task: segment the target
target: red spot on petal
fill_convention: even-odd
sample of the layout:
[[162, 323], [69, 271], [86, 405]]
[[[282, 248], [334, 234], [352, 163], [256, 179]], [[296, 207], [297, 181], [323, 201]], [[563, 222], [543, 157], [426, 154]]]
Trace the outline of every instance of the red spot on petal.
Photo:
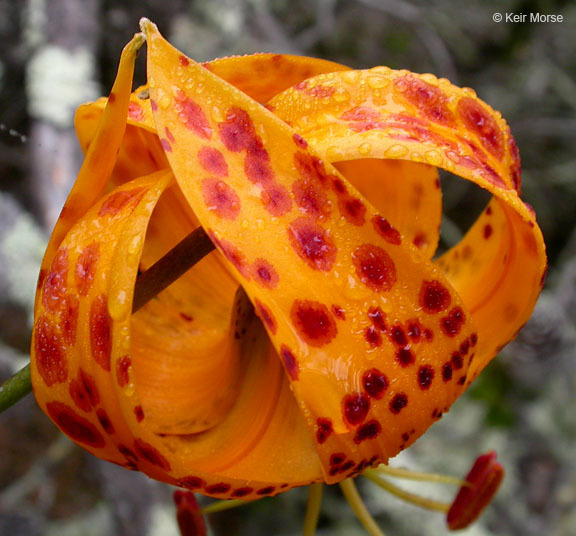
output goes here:
[[345, 121], [351, 121], [370, 122], [379, 120], [381, 118], [381, 114], [375, 109], [363, 106], [357, 106], [343, 113], [339, 118]]
[[183, 487], [193, 490], [200, 489], [205, 487], [206, 483], [203, 479], [195, 476], [188, 476], [182, 478], [178, 480], [178, 484]]
[[253, 122], [246, 111], [237, 107], [232, 107], [227, 111], [226, 120], [218, 125], [218, 133], [222, 142], [228, 150], [235, 152], [239, 152], [246, 149], [250, 143], [256, 136]]
[[68, 258], [68, 249], [61, 249], [56, 254], [51, 264], [50, 270], [43, 280], [42, 291], [42, 303], [48, 311], [55, 312], [59, 310], [67, 290]]
[[180, 55], [179, 58], [179, 63], [184, 67], [185, 67], [189, 66], [190, 62], [190, 60], [186, 57], [184, 55]]
[[294, 133], [293, 136], [294, 143], [300, 148], [305, 149], [309, 146], [307, 142], [303, 137], [296, 133]]
[[104, 430], [108, 435], [112, 435], [115, 433], [115, 429], [106, 412], [103, 408], [99, 408], [96, 413], [99, 422]]
[[101, 206], [98, 212], [98, 216], [102, 217], [106, 215], [114, 217], [127, 207], [132, 206], [133, 210], [146, 189], [142, 188], [136, 188], [129, 190], [122, 190], [114, 192], [107, 197]]
[[424, 281], [421, 287], [419, 298], [419, 304], [426, 313], [432, 314], [442, 312], [450, 306], [451, 302], [451, 298], [450, 293], [446, 287], [438, 281], [434, 280], [432, 281]]
[[493, 232], [493, 229], [491, 225], [490, 224], [486, 224], [483, 229], [483, 235], [484, 239], [489, 239]]
[[449, 313], [449, 314], [441, 319], [440, 325], [444, 333], [449, 337], [453, 337], [457, 335], [461, 330], [466, 320], [465, 314], [461, 307], [454, 307]]
[[346, 319], [345, 312], [343, 308], [337, 305], [333, 304], [331, 307], [331, 310], [335, 317], [343, 321]]
[[268, 185], [274, 181], [274, 173], [270, 164], [270, 157], [259, 138], [256, 138], [248, 144], [244, 165], [244, 170], [247, 177], [252, 183], [264, 186]]
[[101, 367], [106, 371], [110, 371], [110, 363], [112, 344], [112, 320], [108, 311], [107, 298], [106, 294], [101, 294], [94, 299], [91, 305], [90, 312], [90, 343], [92, 356]]
[[241, 208], [240, 199], [236, 192], [226, 183], [219, 179], [213, 178], [203, 179], [201, 186], [203, 197], [208, 210], [212, 211], [221, 218], [232, 220], [236, 219], [240, 212]]
[[100, 256], [99, 247], [99, 243], [93, 242], [85, 247], [80, 254], [77, 261], [74, 276], [75, 274], [75, 284], [79, 294], [82, 296], [86, 296], [92, 287], [94, 277]]
[[254, 490], [254, 488], [250, 487], [241, 487], [243, 488], [238, 488], [232, 492], [231, 496], [234, 498], [241, 498], [251, 494]]
[[359, 279], [367, 286], [373, 290], [379, 292], [388, 291], [392, 289], [397, 279], [396, 268], [392, 259], [385, 250], [377, 246], [369, 244], [365, 244], [358, 247], [352, 255], [353, 262]]
[[389, 380], [385, 374], [376, 368], [373, 368], [363, 373], [362, 380], [363, 388], [369, 396], [377, 400], [381, 399], [389, 385]]
[[306, 215], [316, 218], [323, 218], [330, 216], [331, 207], [326, 192], [321, 184], [316, 180], [311, 180], [306, 178], [298, 180], [293, 183], [292, 190], [295, 202]]
[[311, 155], [307, 153], [297, 152], [294, 156], [294, 164], [298, 173], [303, 180], [310, 183], [319, 183], [323, 185], [327, 185], [328, 177], [323, 162], [319, 157]]
[[100, 448], [104, 447], [106, 443], [104, 438], [95, 426], [89, 421], [75, 412], [68, 406], [60, 402], [48, 402], [46, 408], [47, 412], [50, 417], [66, 435], [75, 441], [88, 445], [95, 448]]
[[453, 368], [451, 363], [449, 362], [448, 362], [443, 365], [442, 370], [442, 377], [444, 382], [447, 382], [451, 380], [453, 376]]
[[414, 354], [411, 349], [407, 348], [401, 348], [396, 351], [395, 357], [396, 361], [400, 364], [401, 367], [406, 367], [414, 363], [415, 359]]
[[271, 334], [276, 334], [277, 328], [277, 323], [275, 318], [271, 310], [260, 301], [256, 298], [254, 302], [256, 315], [260, 318], [268, 330]]
[[62, 383], [66, 381], [68, 377], [68, 363], [62, 339], [56, 328], [47, 315], [41, 315], [36, 322], [35, 329], [34, 345], [36, 365], [39, 373], [46, 385], [50, 386], [57, 383]]
[[206, 493], [211, 494], [222, 494], [226, 493], [231, 489], [231, 485], [226, 483], [218, 483], [207, 486], [206, 485], [205, 491]]
[[317, 427], [316, 436], [317, 442], [321, 444], [324, 443], [333, 432], [333, 425], [331, 419], [327, 418], [317, 418]]
[[434, 378], [435, 373], [434, 368], [430, 365], [424, 365], [419, 367], [418, 371], [417, 376], [418, 383], [421, 389], [425, 390], [429, 389], [431, 385]]
[[140, 458], [144, 458], [150, 463], [168, 472], [171, 468], [170, 464], [168, 461], [156, 448], [139, 438], [134, 441], [134, 449]]
[[176, 517], [179, 530], [181, 536], [206, 536], [207, 531], [203, 516], [199, 506], [193, 493], [180, 490], [176, 490], [173, 495], [175, 505], [177, 509], [176, 513]]
[[69, 392], [71, 397], [77, 406], [85, 412], [89, 412], [94, 407], [98, 405], [100, 401], [100, 395], [95, 381], [93, 377], [79, 368], [78, 377], [70, 381]]
[[255, 281], [265, 288], [272, 289], [277, 286], [279, 279], [278, 274], [272, 264], [262, 258], [257, 258], [254, 262], [252, 268], [252, 275]]
[[356, 226], [362, 226], [365, 221], [366, 208], [363, 202], [359, 199], [351, 197], [344, 198], [340, 198], [338, 204], [340, 212], [349, 223]]
[[170, 142], [167, 140], [163, 138], [161, 138], [160, 141], [162, 147], [165, 152], [172, 152], [172, 148]]
[[291, 210], [292, 206], [292, 201], [287, 189], [283, 185], [273, 184], [264, 188], [261, 194], [261, 199], [265, 208], [272, 216], [281, 217]]
[[331, 315], [326, 305], [318, 302], [307, 300], [295, 300], [291, 309], [291, 320], [301, 338], [311, 346], [316, 347], [320, 347], [329, 343], [337, 335], [337, 329], [335, 321]]
[[61, 307], [58, 315], [60, 327], [65, 344], [69, 347], [74, 345], [76, 341], [78, 315], [79, 311], [79, 301], [77, 297], [73, 295], [66, 295], [63, 300], [60, 306]]
[[366, 418], [370, 408], [370, 403], [367, 397], [359, 393], [347, 394], [342, 400], [344, 420], [354, 427], [362, 423]]
[[354, 437], [354, 443], [359, 444], [366, 440], [375, 439], [380, 433], [382, 429], [381, 424], [376, 420], [371, 420], [359, 427]]
[[133, 120], [137, 122], [144, 120], [144, 112], [142, 107], [139, 103], [131, 101], [128, 106], [128, 117]]
[[108, 102], [111, 103], [115, 102], [116, 98], [116, 95], [112, 92], [111, 91], [108, 98]]
[[310, 218], [301, 217], [293, 221], [290, 225], [288, 231], [290, 242], [292, 246], [300, 258], [304, 260], [312, 269], [323, 271], [329, 271], [332, 267], [336, 257], [337, 249], [328, 231], [315, 222]]
[[461, 353], [457, 351], [456, 351], [452, 353], [451, 360], [450, 360], [452, 365], [455, 370], [459, 370], [463, 368], [464, 364], [463, 358]]
[[390, 331], [389, 336], [393, 343], [398, 346], [403, 347], [407, 346], [408, 340], [404, 331], [402, 327], [398, 325], [394, 325]]
[[250, 279], [250, 272], [248, 264], [244, 255], [236, 246], [224, 239], [217, 239], [213, 233], [208, 233], [213, 243], [218, 247], [229, 262], [233, 264], [236, 269], [248, 280]]
[[499, 159], [503, 158], [504, 152], [504, 137], [496, 121], [485, 108], [474, 99], [467, 97], [463, 97], [458, 103], [457, 109], [461, 119], [468, 130], [474, 132], [479, 138], [482, 144], [488, 151]]
[[275, 488], [274, 486], [270, 486], [263, 488], [256, 491], [256, 494], [261, 496], [268, 495], [272, 494], [274, 492]]
[[199, 149], [197, 156], [200, 165], [208, 172], [219, 177], [224, 177], [228, 176], [228, 167], [223, 154], [218, 149], [206, 146]]
[[398, 414], [407, 406], [408, 402], [408, 396], [404, 393], [396, 393], [392, 399], [389, 404], [390, 411], [394, 414]]
[[133, 411], [136, 418], [137, 422], [141, 422], [144, 418], [144, 413], [143, 409], [141, 405], [137, 405], [139, 406], [135, 406]]
[[395, 245], [400, 245], [402, 241], [401, 236], [398, 230], [393, 227], [385, 218], [379, 215], [375, 215], [371, 220], [373, 224], [374, 228], [382, 238], [383, 238], [388, 242]]
[[387, 328], [386, 323], [386, 315], [379, 306], [371, 306], [368, 311], [368, 315], [374, 327], [380, 331], [385, 332]]
[[296, 358], [293, 353], [286, 345], [281, 345], [280, 355], [284, 363], [285, 368], [292, 381], [298, 380], [299, 376], [299, 364]]
[[181, 123], [187, 128], [203, 139], [209, 139], [213, 133], [209, 122], [204, 112], [200, 106], [186, 95], [183, 91], [179, 91], [175, 98], [175, 103], [174, 108]]
[[116, 371], [118, 384], [121, 388], [129, 384], [129, 370], [131, 366], [131, 358], [128, 354], [118, 360], [116, 366]]
[[381, 346], [382, 342], [382, 337], [378, 331], [374, 326], [369, 326], [364, 332], [364, 336], [365, 340], [369, 343], [370, 347], [375, 348]]

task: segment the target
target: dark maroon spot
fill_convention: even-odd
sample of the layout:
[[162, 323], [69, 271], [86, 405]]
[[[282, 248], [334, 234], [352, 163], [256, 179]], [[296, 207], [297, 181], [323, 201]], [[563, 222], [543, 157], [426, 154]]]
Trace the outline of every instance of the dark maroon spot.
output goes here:
[[226, 493], [231, 489], [231, 485], [226, 483], [217, 483], [207, 486], [206, 485], [205, 492], [208, 494], [222, 494]]
[[360, 393], [346, 394], [342, 401], [344, 418], [351, 426], [356, 426], [362, 423], [367, 416], [370, 406], [370, 400]]
[[463, 366], [463, 360], [462, 355], [458, 352], [456, 351], [452, 353], [452, 354], [450, 362], [455, 370], [460, 370]]
[[218, 149], [207, 146], [202, 146], [197, 155], [200, 165], [208, 172], [219, 177], [228, 177], [228, 167], [223, 154]]
[[105, 371], [110, 371], [110, 361], [112, 345], [112, 320], [108, 311], [107, 296], [104, 294], [100, 294], [93, 300], [90, 310], [90, 341], [92, 357]]
[[470, 343], [469, 339], [465, 339], [460, 345], [459, 350], [463, 357], [464, 356], [468, 354], [470, 347]]
[[493, 229], [491, 225], [490, 224], [486, 224], [483, 229], [483, 235], [484, 239], [489, 239], [493, 232]]
[[294, 155], [294, 162], [296, 169], [301, 177], [303, 179], [307, 182], [312, 183], [318, 182], [324, 185], [327, 183], [327, 177], [324, 165], [321, 159], [308, 153], [298, 152]]
[[433, 341], [434, 337], [434, 334], [432, 330], [428, 328], [426, 328], [424, 332], [424, 335], [427, 342], [429, 342]]
[[443, 284], [438, 281], [435, 280], [431, 281], [424, 281], [421, 287], [419, 298], [420, 305], [425, 312], [431, 314], [442, 312], [450, 306], [451, 301], [451, 297], [449, 292]]
[[368, 315], [374, 327], [381, 332], [385, 332], [387, 328], [385, 320], [386, 319], [386, 315], [380, 307], [375, 306], [371, 306], [368, 311]]
[[55, 326], [49, 319], [47, 315], [43, 314], [38, 319], [36, 323], [35, 330], [34, 345], [37, 369], [40, 375], [48, 387], [56, 383], [62, 383], [66, 381], [68, 377], [68, 362], [62, 340]]
[[421, 323], [417, 320], [412, 320], [408, 321], [407, 330], [407, 334], [410, 339], [415, 342], [420, 341], [422, 333], [423, 333], [424, 329]]
[[418, 379], [418, 383], [421, 389], [425, 390], [429, 389], [431, 385], [434, 378], [435, 373], [434, 368], [430, 365], [424, 365], [419, 368], [417, 377]]
[[348, 460], [340, 467], [338, 472], [340, 473], [344, 473], [349, 470], [353, 467], [355, 466], [355, 462], [352, 460]]
[[442, 370], [442, 377], [445, 382], [449, 381], [452, 379], [453, 373], [453, 368], [451, 363], [449, 362], [448, 362], [443, 365]]
[[320, 347], [329, 343], [337, 335], [337, 329], [335, 321], [331, 315], [326, 305], [318, 302], [307, 300], [295, 300], [291, 309], [291, 320], [301, 338], [310, 345], [316, 347]]
[[201, 187], [204, 200], [208, 210], [215, 212], [218, 216], [224, 219], [235, 220], [239, 214], [241, 209], [240, 199], [236, 192], [226, 183], [219, 179], [209, 178], [202, 181]]
[[503, 158], [504, 150], [504, 142], [503, 135], [498, 126], [495, 120], [484, 107], [475, 100], [469, 97], [463, 97], [458, 103], [458, 112], [467, 129], [476, 133], [484, 147], [491, 153], [499, 159]]
[[121, 212], [125, 208], [131, 205], [133, 209], [145, 191], [145, 188], [136, 188], [129, 190], [122, 190], [114, 192], [107, 197], [101, 206], [98, 212], [98, 216], [102, 217], [106, 215], [115, 216]]
[[477, 333], [472, 333], [470, 336], [469, 340], [472, 347], [476, 346], [476, 345], [478, 341], [478, 337]]
[[340, 196], [347, 195], [347, 189], [344, 183], [340, 178], [336, 177], [332, 179], [332, 186], [335, 192]]
[[98, 430], [91, 422], [77, 414], [68, 406], [60, 402], [56, 401], [47, 403], [46, 409], [49, 416], [59, 427], [62, 431], [72, 439], [77, 442], [83, 443], [95, 448], [101, 448], [105, 446], [105, 439]]
[[404, 347], [406, 348], [401, 348], [396, 351], [395, 357], [396, 361], [403, 367], [406, 367], [414, 363], [415, 359], [414, 355], [412, 351], [409, 347]]
[[96, 271], [98, 261], [100, 256], [99, 249], [99, 245], [97, 242], [93, 242], [84, 248], [78, 258], [75, 270], [75, 282], [78, 293], [82, 296], [86, 296], [91, 288], [93, 283], [94, 275]]
[[292, 201], [286, 188], [281, 185], [274, 184], [265, 187], [261, 194], [261, 200], [266, 210], [273, 216], [280, 217], [289, 212], [292, 208]]
[[140, 458], [143, 458], [153, 465], [157, 466], [165, 471], [170, 471], [171, 467], [168, 461], [156, 448], [139, 438], [137, 438], [134, 443], [134, 449]]
[[270, 262], [262, 258], [257, 258], [254, 262], [252, 269], [252, 274], [255, 281], [265, 288], [272, 289], [277, 286], [279, 279], [278, 274]]
[[209, 139], [213, 133], [209, 122], [201, 107], [187, 96], [182, 90], [176, 95], [174, 108], [177, 113], [179, 119], [184, 126], [203, 139]]
[[183, 312], [179, 312], [179, 316], [186, 322], [191, 322], [194, 320], [193, 316], [190, 315]]
[[420, 249], [427, 245], [428, 242], [427, 237], [425, 233], [419, 233], [414, 236], [412, 243], [416, 246], [416, 247]]
[[231, 496], [235, 498], [241, 498], [246, 496], [252, 493], [255, 490], [251, 487], [243, 487], [237, 489], [232, 492]]
[[369, 244], [365, 244], [358, 247], [352, 255], [353, 260], [358, 277], [364, 284], [373, 290], [379, 292], [391, 290], [397, 280], [396, 267], [391, 257], [381, 248], [377, 246]]
[[393, 227], [385, 218], [379, 215], [374, 215], [371, 220], [375, 229], [378, 233], [381, 236], [388, 242], [395, 245], [400, 245], [402, 241], [401, 236], [398, 230]]
[[342, 453], [335, 453], [330, 456], [329, 465], [334, 466], [342, 464], [346, 459], [346, 454]]
[[371, 397], [378, 400], [382, 398], [389, 384], [388, 377], [379, 370], [375, 368], [365, 371], [362, 378], [363, 387], [367, 394]]
[[331, 419], [327, 418], [317, 418], [317, 427], [316, 436], [317, 442], [321, 444], [324, 443], [333, 432], [333, 425]]
[[364, 336], [365, 340], [369, 343], [370, 347], [375, 348], [381, 346], [382, 342], [382, 337], [374, 326], [369, 326], [364, 332]]
[[408, 340], [404, 331], [402, 327], [398, 325], [392, 327], [389, 333], [389, 336], [393, 343], [400, 347], [404, 347], [408, 344]]
[[247, 149], [250, 143], [256, 136], [253, 123], [250, 117], [246, 111], [237, 107], [232, 107], [227, 111], [226, 120], [218, 125], [218, 132], [221, 140], [227, 149], [233, 152], [238, 152]]
[[116, 366], [116, 370], [118, 385], [122, 387], [126, 386], [129, 382], [129, 369], [131, 365], [131, 360], [130, 356], [126, 355], [118, 360]]
[[295, 181], [292, 186], [292, 190], [295, 202], [306, 215], [316, 218], [321, 218], [329, 216], [331, 208], [326, 192], [318, 180], [313, 180], [306, 178]]
[[141, 405], [139, 405], [134, 407], [134, 414], [136, 418], [137, 422], [141, 422], [144, 418], [144, 413], [143, 409]]
[[466, 320], [466, 317], [461, 307], [454, 307], [447, 316], [443, 317], [440, 322], [440, 325], [444, 333], [449, 337], [453, 337], [457, 335], [461, 330]]
[[245, 279], [250, 280], [250, 271], [245, 256], [236, 246], [224, 239], [216, 239], [214, 235], [211, 232], [210, 237], [216, 246], [220, 248], [223, 254], [226, 258], [240, 273]]
[[69, 391], [71, 396], [78, 407], [87, 412], [91, 410], [91, 408], [99, 404], [100, 400], [99, 392], [95, 381], [93, 377], [87, 373], [85, 373], [83, 369], [79, 369], [77, 378], [71, 381]]
[[108, 435], [112, 435], [115, 433], [115, 429], [106, 412], [103, 408], [99, 408], [96, 413], [99, 422], [104, 430]]
[[178, 484], [183, 487], [193, 490], [203, 488], [205, 487], [206, 483], [203, 479], [195, 476], [187, 476], [179, 479]]
[[113, 103], [116, 99], [116, 95], [112, 92], [110, 92], [108, 100], [109, 103]]
[[356, 226], [362, 226], [365, 221], [366, 208], [364, 204], [360, 199], [349, 197], [344, 199], [340, 198], [338, 205], [341, 213], [348, 222]]
[[333, 304], [331, 307], [331, 310], [335, 317], [343, 321], [345, 320], [345, 312], [343, 308], [337, 305]]
[[274, 173], [270, 164], [270, 157], [259, 138], [256, 138], [248, 144], [244, 165], [244, 170], [248, 180], [255, 184], [258, 184], [263, 186], [268, 185], [274, 180]]
[[256, 491], [256, 494], [261, 496], [268, 495], [269, 495], [274, 492], [275, 488], [274, 486], [270, 486], [263, 488]]
[[281, 345], [280, 355], [284, 363], [285, 368], [288, 374], [292, 381], [298, 380], [299, 376], [299, 365], [297, 360], [293, 353], [286, 345]]
[[275, 334], [277, 330], [277, 323], [275, 318], [271, 310], [256, 298], [254, 303], [255, 307], [255, 311], [256, 315], [260, 318], [270, 333]]
[[380, 423], [376, 420], [371, 420], [359, 427], [354, 437], [354, 443], [359, 444], [365, 440], [374, 439], [379, 435], [382, 429]]
[[390, 411], [394, 414], [399, 414], [401, 410], [407, 406], [408, 402], [408, 396], [404, 393], [399, 393], [394, 396], [390, 402], [389, 407]]
[[293, 221], [290, 225], [288, 231], [289, 238], [292, 246], [300, 258], [304, 260], [312, 269], [323, 271], [330, 271], [336, 258], [337, 249], [333, 241], [328, 232], [310, 218], [301, 217]]
[[305, 149], [308, 147], [308, 143], [306, 141], [303, 137], [296, 133], [294, 133], [293, 136], [294, 143], [300, 148]]

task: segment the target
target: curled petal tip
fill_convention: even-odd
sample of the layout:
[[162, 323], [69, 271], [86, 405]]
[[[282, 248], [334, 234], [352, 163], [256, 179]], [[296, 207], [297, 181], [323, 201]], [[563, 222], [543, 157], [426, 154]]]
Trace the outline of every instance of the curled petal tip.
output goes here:
[[139, 26], [143, 34], [147, 35], [151, 30], [157, 30], [157, 26], [147, 18], [146, 17], [142, 17], [139, 22]]
[[479, 517], [482, 512], [488, 505], [498, 490], [504, 475], [503, 465], [496, 461], [496, 454], [493, 450], [489, 452], [479, 456], [465, 479], [465, 483], [459, 490], [447, 514], [447, 524], [450, 530], [459, 530], [467, 527]]

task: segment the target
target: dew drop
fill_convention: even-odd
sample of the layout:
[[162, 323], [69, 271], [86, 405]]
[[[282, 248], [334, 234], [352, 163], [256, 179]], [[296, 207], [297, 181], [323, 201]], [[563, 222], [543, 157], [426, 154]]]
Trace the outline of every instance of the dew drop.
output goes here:
[[384, 155], [389, 158], [401, 158], [409, 153], [408, 148], [403, 145], [399, 144], [395, 144], [385, 150]]
[[358, 147], [358, 151], [361, 155], [366, 156], [370, 154], [372, 150], [372, 146], [370, 143], [366, 142], [364, 143], [363, 143]]
[[442, 164], [443, 160], [442, 156], [438, 151], [432, 150], [431, 151], [427, 151], [424, 155], [425, 161], [429, 164], [435, 166], [439, 166]]
[[163, 109], [167, 109], [170, 105], [171, 101], [170, 97], [168, 95], [164, 95], [159, 99], [158, 103], [159, 107]]
[[390, 80], [382, 76], [370, 76], [367, 78], [367, 82], [370, 88], [375, 89], [382, 89], [390, 85]]

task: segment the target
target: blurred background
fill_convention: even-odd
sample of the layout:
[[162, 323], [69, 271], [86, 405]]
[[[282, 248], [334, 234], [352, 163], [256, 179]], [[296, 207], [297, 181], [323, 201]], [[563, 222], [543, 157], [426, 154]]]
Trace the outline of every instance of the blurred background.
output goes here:
[[[137, 30], [140, 16], [150, 17], [173, 44], [196, 60], [261, 51], [317, 56], [361, 68], [380, 65], [432, 73], [471, 88], [507, 118], [519, 146], [523, 164], [523, 199], [535, 207], [548, 247], [550, 266], [546, 285], [531, 321], [450, 412], [412, 447], [393, 461], [394, 465], [464, 476], [477, 454], [495, 448], [508, 474], [496, 501], [478, 524], [460, 534], [471, 535], [576, 536], [576, 400], [576, 123], [576, 2], [555, 0], [503, 1], [409, 0], [129, 0], [0, 0], [0, 381], [28, 362], [33, 297], [38, 269], [47, 238], [83, 159], [73, 131], [73, 113], [78, 104], [109, 93], [122, 47]], [[31, 396], [0, 416], [0, 535], [119, 535], [176, 536], [170, 488], [93, 458], [64, 438], [37, 408]], [[298, 535], [301, 530], [307, 491], [296, 490], [210, 518], [215, 535]], [[367, 482], [359, 482], [360, 490], [385, 532], [392, 536], [431, 536], [447, 534], [442, 516], [407, 506]], [[444, 176], [445, 204], [442, 239], [444, 247], [456, 240], [486, 197], [464, 181]], [[365, 534], [336, 488], [327, 491], [318, 536]], [[494, 22], [494, 13], [536, 13], [562, 15], [563, 23]], [[405, 487], [449, 501], [455, 490], [420, 485]], [[136, 83], [145, 81], [143, 57], [139, 58]]]

